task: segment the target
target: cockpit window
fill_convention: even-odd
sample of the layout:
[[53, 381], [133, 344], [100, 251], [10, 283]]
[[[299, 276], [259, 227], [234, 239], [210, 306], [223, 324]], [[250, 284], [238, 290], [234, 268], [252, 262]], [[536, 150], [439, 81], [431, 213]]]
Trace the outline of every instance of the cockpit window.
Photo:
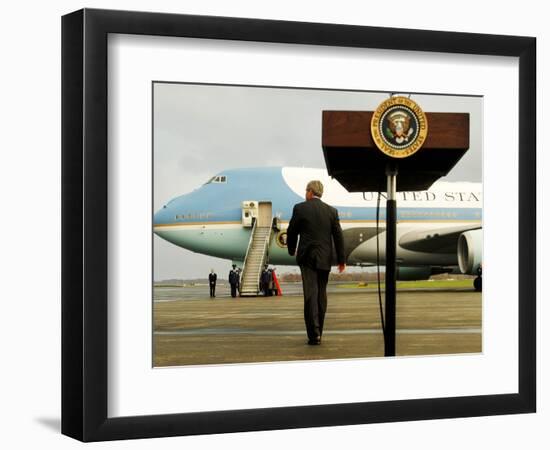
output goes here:
[[220, 175], [212, 177], [209, 181], [208, 181], [204, 184], [217, 183], [226, 183], [227, 181], [227, 177], [224, 175]]

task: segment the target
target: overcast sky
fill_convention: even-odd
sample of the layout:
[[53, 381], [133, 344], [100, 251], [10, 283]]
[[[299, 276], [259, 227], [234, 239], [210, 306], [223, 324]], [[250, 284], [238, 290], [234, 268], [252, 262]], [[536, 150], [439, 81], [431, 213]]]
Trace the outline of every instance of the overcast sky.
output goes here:
[[[295, 166], [325, 168], [321, 144], [321, 111], [326, 110], [373, 110], [388, 97], [388, 93], [329, 91], [318, 90], [161, 83], [154, 83], [154, 118], [154, 211], [158, 210], [172, 198], [190, 191], [200, 186], [216, 173], [229, 168], [268, 166]], [[470, 112], [470, 149], [445, 179], [449, 181], [482, 181], [481, 156], [482, 99], [478, 97], [419, 95], [413, 93], [411, 97], [427, 112]], [[180, 248], [154, 235], [154, 280], [206, 277], [212, 267], [225, 279], [230, 267], [230, 261], [197, 254]]]

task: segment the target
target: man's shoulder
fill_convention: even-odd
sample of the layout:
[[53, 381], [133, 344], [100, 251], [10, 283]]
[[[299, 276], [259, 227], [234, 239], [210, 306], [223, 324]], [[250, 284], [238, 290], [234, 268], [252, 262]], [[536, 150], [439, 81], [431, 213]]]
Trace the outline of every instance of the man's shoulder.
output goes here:
[[337, 209], [329, 204], [319, 199], [319, 203], [324, 209], [329, 211], [335, 214], [337, 214]]
[[307, 202], [308, 201], [303, 201], [303, 202], [298, 203], [294, 205], [294, 212], [304, 211], [303, 210], [308, 207]]
[[337, 209], [330, 205], [326, 203], [321, 199], [316, 199], [309, 201], [304, 201], [300, 203], [295, 204], [294, 210], [299, 212], [317, 208], [320, 207], [323, 209], [327, 210], [334, 214], [338, 213]]
[[336, 208], [332, 206], [327, 204], [327, 205], [331, 211], [335, 214], [338, 214], [338, 212], [337, 208]]

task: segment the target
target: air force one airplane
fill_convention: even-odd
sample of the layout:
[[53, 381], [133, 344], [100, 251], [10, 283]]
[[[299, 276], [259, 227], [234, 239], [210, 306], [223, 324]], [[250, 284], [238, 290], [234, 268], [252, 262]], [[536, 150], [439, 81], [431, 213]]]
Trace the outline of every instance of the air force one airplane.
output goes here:
[[[289, 255], [286, 246], [286, 230], [295, 204], [304, 201], [305, 187], [310, 180], [320, 179], [324, 186], [323, 201], [337, 208], [344, 236], [347, 265], [375, 266], [379, 255], [380, 266], [385, 264], [385, 193], [381, 193], [378, 230], [376, 224], [377, 192], [350, 193], [322, 169], [286, 167], [262, 167], [225, 170], [211, 178], [208, 182], [191, 192], [172, 199], [154, 215], [154, 232], [163, 239], [194, 252], [231, 260], [242, 269], [241, 295], [256, 295], [259, 275], [264, 264], [296, 265], [295, 258]], [[398, 280], [428, 279], [431, 274], [449, 272], [479, 275], [474, 281], [474, 288], [481, 290], [482, 236], [482, 188], [480, 183], [438, 181], [428, 191], [398, 192], [397, 227], [397, 248]]]

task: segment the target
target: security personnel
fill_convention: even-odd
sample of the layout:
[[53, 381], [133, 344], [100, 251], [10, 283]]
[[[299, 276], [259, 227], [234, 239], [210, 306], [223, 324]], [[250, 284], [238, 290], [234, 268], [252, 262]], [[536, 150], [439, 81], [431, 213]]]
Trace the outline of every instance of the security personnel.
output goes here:
[[209, 275], [209, 282], [210, 294], [210, 298], [214, 298], [215, 296], [215, 291], [217, 278], [217, 274], [215, 273], [214, 269], [211, 269], [211, 273]]
[[264, 297], [269, 295], [269, 290], [270, 274], [268, 270], [268, 265], [266, 264], [263, 269], [261, 274], [260, 281], [260, 290], [264, 293]]
[[229, 275], [229, 281], [231, 288], [231, 295], [234, 299], [237, 295], [237, 291], [239, 286], [239, 270], [237, 269], [235, 264], [232, 265], [232, 270], [230, 270]]

